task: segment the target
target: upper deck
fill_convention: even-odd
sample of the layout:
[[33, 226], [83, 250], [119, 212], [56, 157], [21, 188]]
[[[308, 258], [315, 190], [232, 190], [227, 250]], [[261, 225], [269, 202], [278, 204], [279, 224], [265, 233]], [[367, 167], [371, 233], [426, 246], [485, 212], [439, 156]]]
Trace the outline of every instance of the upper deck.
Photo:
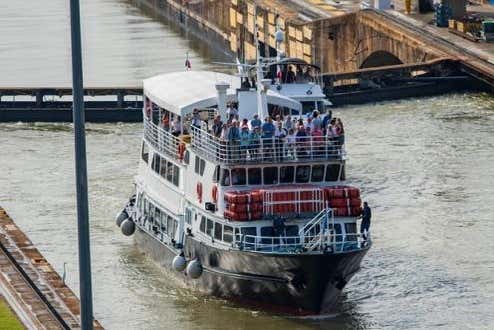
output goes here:
[[[340, 132], [332, 126], [331, 112], [325, 113], [327, 103], [317, 84], [281, 84], [279, 90], [269, 87], [260, 92], [262, 101], [259, 101], [258, 89], [242, 87], [238, 77], [210, 72], [184, 72], [162, 75], [144, 81], [144, 138], [160, 152], [170, 155], [179, 160], [183, 160], [185, 149], [190, 148], [200, 156], [213, 162], [224, 165], [255, 163], [320, 162], [329, 161], [340, 162], [345, 159], [344, 134], [342, 126]], [[264, 105], [264, 114], [267, 118], [259, 118], [258, 102]]]

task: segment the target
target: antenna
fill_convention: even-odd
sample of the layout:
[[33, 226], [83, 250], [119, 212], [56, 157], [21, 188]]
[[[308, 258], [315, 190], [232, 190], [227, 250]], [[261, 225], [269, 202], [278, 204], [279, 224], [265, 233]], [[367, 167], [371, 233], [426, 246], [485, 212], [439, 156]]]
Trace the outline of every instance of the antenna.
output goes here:
[[263, 87], [261, 83], [263, 78], [263, 75], [261, 69], [261, 62], [259, 44], [258, 35], [257, 12], [257, 4], [258, 3], [254, 2], [254, 41], [256, 49], [256, 79], [257, 101], [257, 111], [260, 119], [265, 118], [264, 113], [265, 115], [262, 93], [262, 89]]

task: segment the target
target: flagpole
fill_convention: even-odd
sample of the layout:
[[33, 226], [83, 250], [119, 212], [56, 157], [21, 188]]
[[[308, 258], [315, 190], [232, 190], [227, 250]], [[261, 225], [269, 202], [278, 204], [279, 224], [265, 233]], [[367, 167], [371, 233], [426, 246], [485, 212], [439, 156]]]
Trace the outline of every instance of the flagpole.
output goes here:
[[93, 330], [92, 292], [91, 273], [90, 250], [90, 243], [88, 207], [87, 172], [85, 133], [84, 102], [82, 59], [81, 34], [80, 21], [80, 11], [79, 0], [70, 0], [71, 24], [72, 77], [73, 85], [73, 120], [75, 140], [75, 163], [77, 206], [78, 238], [79, 264], [80, 300], [81, 330]]

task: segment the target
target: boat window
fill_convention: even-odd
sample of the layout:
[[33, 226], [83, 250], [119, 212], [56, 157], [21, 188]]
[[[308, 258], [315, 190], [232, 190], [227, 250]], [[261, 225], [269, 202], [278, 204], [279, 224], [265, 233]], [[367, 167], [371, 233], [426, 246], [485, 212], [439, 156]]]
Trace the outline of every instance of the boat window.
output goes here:
[[167, 232], [169, 237], [173, 238], [174, 236], [175, 227], [174, 224], [174, 219], [170, 216], [168, 216], [167, 219], [167, 228], [168, 232]]
[[[256, 227], [242, 227], [240, 228], [240, 232], [242, 235], [246, 235], [251, 236], [251, 237], [246, 237], [244, 240], [244, 242], [249, 243], [255, 243], [255, 237], [252, 237], [253, 236], [257, 236], [257, 232]], [[236, 233], [238, 233], [238, 228], [236, 228]], [[239, 239], [241, 239], [241, 237], [236, 237]]]
[[341, 169], [340, 180], [342, 181], [346, 180], [346, 178], [345, 165], [343, 165], [345, 164], [341, 165]]
[[184, 163], [188, 165], [189, 165], [190, 161], [190, 153], [187, 149], [184, 154]]
[[299, 235], [299, 230], [297, 225], [288, 225], [286, 226], [285, 227], [285, 236], [288, 237], [285, 240], [287, 244], [297, 244], [300, 242]]
[[174, 185], [178, 187], [179, 185], [179, 167], [175, 165], [173, 165], [173, 178], [172, 182]]
[[215, 183], [219, 182], [220, 176], [220, 167], [218, 164], [215, 168], [213, 175], [213, 183]]
[[167, 230], [167, 223], [166, 219], [167, 215], [163, 212], [162, 211], [161, 218], [161, 231], [162, 233], [166, 233], [167, 232], [166, 228]]
[[[340, 224], [334, 224], [334, 232], [336, 235], [335, 241], [336, 240], [338, 242], [342, 241], [342, 229]], [[333, 227], [333, 225], [331, 224], [329, 224], [329, 229], [332, 229]]]
[[311, 180], [313, 182], [320, 182], [323, 180], [324, 176], [324, 165], [315, 165], [312, 167]]
[[338, 181], [339, 173], [340, 169], [340, 165], [338, 164], [331, 164], [327, 165], [327, 166], [325, 178], [325, 181]]
[[154, 219], [156, 224], [159, 224], [161, 220], [161, 212], [159, 208], [156, 208], [155, 211]]
[[206, 163], [204, 159], [201, 159], [200, 162], [200, 173], [198, 173], [202, 176], [204, 174], [205, 168]]
[[235, 168], [231, 170], [231, 173], [232, 185], [245, 185], [246, 183], [246, 172], [245, 168]]
[[304, 166], [297, 166], [296, 171], [296, 182], [299, 183], [306, 183], [309, 181], [310, 177], [310, 166], [306, 165], [302, 165]]
[[149, 154], [149, 150], [146, 143], [144, 142], [143, 141], [141, 155], [143, 162], [144, 160], [147, 164], [148, 162]]
[[223, 231], [223, 241], [228, 242], [226, 243], [231, 243], [233, 240], [233, 227], [225, 225]]
[[160, 172], [159, 174], [164, 178], [166, 178], [166, 159], [162, 158], [161, 157]]
[[206, 220], [205, 216], [202, 216], [201, 219], [200, 226], [200, 230], [201, 232], [205, 232]]
[[150, 224], [152, 225], [154, 221], [155, 208], [154, 205], [150, 204], [149, 216], [148, 219]]
[[278, 168], [276, 167], [267, 167], [263, 169], [264, 183], [264, 184], [269, 185], [273, 184], [277, 184], [278, 180]]
[[213, 237], [214, 222], [210, 219], [207, 219], [207, 223], [206, 232], [207, 235]]
[[155, 153], [153, 157], [152, 163], [151, 166], [153, 170], [154, 171], [159, 174], [160, 170], [160, 157], [159, 155]]
[[198, 174], [199, 174], [200, 163], [200, 159], [197, 155], [195, 158], [195, 173]]
[[230, 186], [230, 171], [227, 169], [223, 169], [221, 177], [221, 185], [224, 186]]
[[294, 175], [294, 167], [292, 166], [283, 166], [281, 167], [280, 168], [280, 183], [293, 183]]
[[214, 228], [214, 238], [218, 240], [222, 240], [222, 235], [223, 225], [219, 223], [215, 223]]
[[275, 233], [274, 228], [271, 226], [268, 227], [262, 227], [261, 230], [261, 236], [263, 237], [261, 240], [261, 244], [279, 244], [279, 239], [274, 237], [276, 236]]
[[251, 185], [258, 185], [262, 184], [262, 173], [260, 168], [249, 168], [248, 171], [248, 184]]
[[357, 234], [357, 228], [356, 223], [345, 223], [346, 240], [351, 241], [357, 241], [357, 237], [356, 232]]

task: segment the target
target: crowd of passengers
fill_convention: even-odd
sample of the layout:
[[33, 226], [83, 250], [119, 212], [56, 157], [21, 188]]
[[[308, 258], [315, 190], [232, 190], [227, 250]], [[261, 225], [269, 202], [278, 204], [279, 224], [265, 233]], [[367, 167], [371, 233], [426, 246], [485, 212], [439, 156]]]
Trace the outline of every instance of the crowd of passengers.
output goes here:
[[[323, 157], [329, 154], [337, 154], [344, 143], [344, 127], [342, 121], [338, 118], [332, 118], [330, 113], [322, 115], [316, 110], [296, 120], [289, 115], [284, 115], [275, 108], [270, 116], [265, 117], [262, 122], [257, 113], [250, 121], [246, 118], [240, 119], [234, 103], [227, 106], [227, 119], [224, 123], [219, 115], [215, 116], [211, 125], [202, 122], [198, 112], [194, 111], [192, 118], [192, 126], [199, 128], [205, 128], [221, 147], [220, 155], [228, 157], [230, 160], [245, 159], [257, 160], [261, 157], [278, 159], [289, 158], [295, 159], [306, 158]], [[204, 142], [204, 138], [199, 140]]]

